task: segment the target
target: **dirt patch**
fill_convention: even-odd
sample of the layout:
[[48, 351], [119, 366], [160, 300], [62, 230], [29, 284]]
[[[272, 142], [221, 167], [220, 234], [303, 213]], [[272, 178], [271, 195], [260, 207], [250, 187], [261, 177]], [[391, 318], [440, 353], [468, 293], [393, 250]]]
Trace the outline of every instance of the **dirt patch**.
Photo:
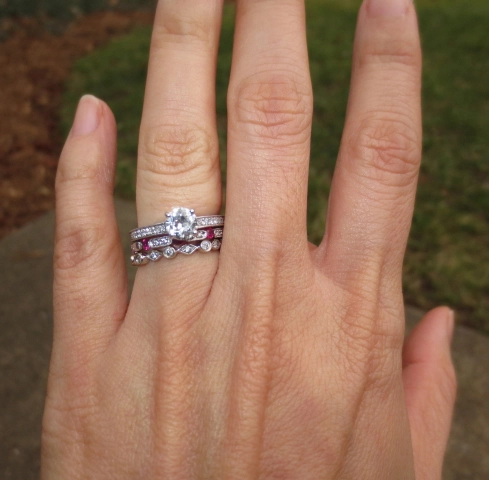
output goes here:
[[64, 141], [58, 130], [59, 110], [64, 82], [74, 61], [116, 36], [126, 33], [136, 26], [151, 24], [153, 17], [149, 12], [100, 12], [79, 18], [62, 28], [62, 32], [56, 32], [58, 25], [51, 25], [44, 19], [23, 18], [2, 20], [0, 27], [4, 40], [0, 45], [0, 142], [0, 238], [54, 207], [54, 181], [58, 158]]

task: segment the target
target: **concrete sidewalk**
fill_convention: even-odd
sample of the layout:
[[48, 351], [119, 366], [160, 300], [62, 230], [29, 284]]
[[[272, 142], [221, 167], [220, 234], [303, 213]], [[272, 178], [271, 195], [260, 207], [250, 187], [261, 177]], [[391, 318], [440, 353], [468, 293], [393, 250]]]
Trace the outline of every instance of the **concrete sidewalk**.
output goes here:
[[[52, 335], [52, 267], [52, 252], [54, 215], [50, 213], [21, 230], [0, 241], [0, 264], [2, 268], [2, 280], [0, 291], [0, 480], [33, 480], [39, 478], [40, 430]], [[453, 353], [459, 380], [459, 392], [454, 421], [446, 459], [443, 480], [489, 480], [489, 339], [463, 327], [457, 327], [454, 338]], [[136, 224], [135, 208], [132, 203], [117, 201], [117, 212], [126, 252], [129, 248], [127, 232]], [[422, 312], [412, 308], [407, 308], [407, 323], [411, 327], [421, 318]], [[130, 283], [134, 279], [135, 269], [130, 267]]]

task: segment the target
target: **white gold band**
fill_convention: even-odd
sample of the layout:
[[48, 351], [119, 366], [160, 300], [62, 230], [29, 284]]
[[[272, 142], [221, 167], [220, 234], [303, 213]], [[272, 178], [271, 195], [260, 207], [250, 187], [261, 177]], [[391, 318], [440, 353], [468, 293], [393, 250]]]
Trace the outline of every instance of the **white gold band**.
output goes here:
[[133, 242], [131, 246], [133, 253], [131, 260], [132, 264], [136, 266], [144, 265], [151, 261], [157, 261], [163, 257], [168, 259], [173, 258], [178, 254], [190, 255], [199, 250], [206, 252], [220, 249], [222, 243], [219, 239], [223, 237], [224, 216], [219, 215], [201, 216], [196, 216], [194, 210], [182, 207], [177, 207], [166, 213], [166, 222], [135, 229], [130, 232], [130, 237]]
[[221, 242], [218, 238], [213, 240], [203, 240], [199, 245], [188, 243], [178, 246], [166, 246], [162, 251], [158, 250], [153, 250], [149, 253], [141, 252], [135, 252], [131, 257], [132, 266], [141, 266], [146, 264], [151, 261], [157, 261], [163, 258], [172, 259], [178, 254], [190, 255], [198, 251], [206, 252], [220, 250], [221, 246]]
[[[131, 244], [131, 248], [133, 252], [138, 252], [140, 251], [147, 252], [154, 249], [160, 249], [172, 244], [174, 240], [170, 236], [167, 235], [161, 236], [152, 237], [148, 239], [144, 238], [140, 240], [136, 241]], [[195, 242], [207, 239], [211, 240], [215, 238], [222, 238], [223, 234], [223, 228], [206, 228], [208, 229], [198, 230], [196, 235], [189, 235], [186, 241], [189, 242]]]
[[135, 229], [130, 232], [131, 240], [135, 241], [146, 238], [158, 236], [167, 235], [173, 238], [181, 240], [189, 240], [189, 236], [196, 234], [198, 230], [210, 227], [217, 227], [224, 226], [224, 216], [220, 215], [200, 216], [196, 216], [194, 210], [181, 207], [177, 207], [166, 213], [167, 221], [148, 226]]

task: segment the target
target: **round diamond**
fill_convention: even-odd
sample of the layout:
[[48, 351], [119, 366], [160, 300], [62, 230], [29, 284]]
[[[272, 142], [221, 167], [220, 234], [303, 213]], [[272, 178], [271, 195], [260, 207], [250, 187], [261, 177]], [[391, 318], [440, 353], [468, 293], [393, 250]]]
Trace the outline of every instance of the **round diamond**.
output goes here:
[[185, 239], [187, 235], [194, 233], [196, 222], [196, 216], [193, 210], [181, 207], [177, 207], [167, 214], [166, 229], [169, 235], [173, 237], [181, 240]]
[[148, 256], [149, 257], [151, 261], [157, 261], [162, 255], [162, 253], [157, 250], [153, 250]]
[[133, 252], [137, 252], [141, 250], [142, 248], [142, 243], [138, 241], [136, 242], [134, 242], [131, 246], [131, 248]]
[[173, 258], [176, 254], [176, 250], [172, 247], [166, 247], [163, 251], [163, 256], [168, 259], [171, 258]]
[[212, 247], [212, 243], [208, 240], [205, 240], [200, 243], [200, 245], [201, 249], [205, 252], [209, 252], [210, 251]]

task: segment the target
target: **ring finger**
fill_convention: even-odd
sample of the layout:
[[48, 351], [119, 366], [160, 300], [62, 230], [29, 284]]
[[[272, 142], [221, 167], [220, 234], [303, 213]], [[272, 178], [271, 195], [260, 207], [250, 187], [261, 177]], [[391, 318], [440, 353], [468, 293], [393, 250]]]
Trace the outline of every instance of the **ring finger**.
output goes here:
[[[217, 132], [215, 116], [215, 74], [223, 0], [159, 0], [156, 12], [151, 43], [145, 95], [139, 140], [137, 186], [137, 209], [139, 226], [151, 225], [165, 220], [165, 213], [178, 206], [193, 208], [197, 215], [219, 214], [221, 200], [221, 181]], [[139, 269], [131, 299], [130, 311], [146, 311], [146, 315], [138, 321], [129, 323], [138, 331], [147, 323], [147, 318], [180, 318], [183, 324], [201, 310], [210, 289], [217, 266], [218, 255], [197, 253], [190, 258], [180, 255], [171, 260], [164, 259]], [[152, 322], [149, 325], [158, 329], [162, 322]], [[148, 302], [148, 291], [152, 291], [157, 290]]]
[[215, 113], [215, 70], [222, 10], [222, 0], [160, 0], [157, 8], [151, 44], [148, 72], [139, 143], [137, 190], [138, 221], [141, 226], [161, 221], [163, 214], [176, 205], [188, 206], [195, 209], [198, 215], [219, 213], [221, 198], [221, 188]]

